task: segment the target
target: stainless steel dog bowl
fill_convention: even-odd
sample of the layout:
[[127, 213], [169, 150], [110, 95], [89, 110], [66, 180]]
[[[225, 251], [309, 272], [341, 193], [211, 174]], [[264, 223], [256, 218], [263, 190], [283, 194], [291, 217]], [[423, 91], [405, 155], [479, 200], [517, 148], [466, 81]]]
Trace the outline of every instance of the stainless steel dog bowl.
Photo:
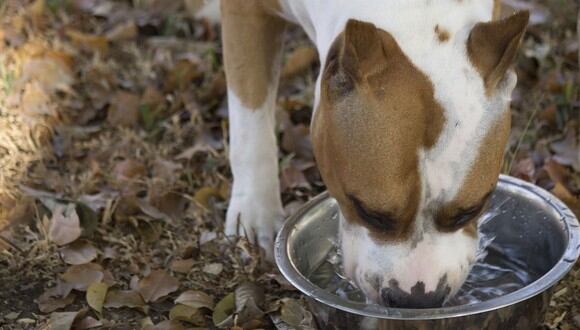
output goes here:
[[326, 255], [332, 240], [336, 240], [338, 207], [335, 201], [325, 193], [315, 198], [287, 220], [277, 237], [275, 252], [276, 261], [282, 273], [291, 283], [308, 297], [310, 307], [321, 329], [533, 329], [541, 324], [552, 293], [551, 288], [572, 268], [580, 252], [580, 229], [577, 219], [565, 205], [551, 194], [536, 186], [508, 176], [501, 176], [497, 187], [492, 197], [492, 205], [502, 204], [502, 213], [485, 225], [496, 236], [495, 241], [513, 248], [519, 258], [541, 275], [536, 281], [512, 293], [475, 304], [426, 309], [385, 308], [348, 301], [324, 290], [311, 283], [303, 274], [310, 274]]

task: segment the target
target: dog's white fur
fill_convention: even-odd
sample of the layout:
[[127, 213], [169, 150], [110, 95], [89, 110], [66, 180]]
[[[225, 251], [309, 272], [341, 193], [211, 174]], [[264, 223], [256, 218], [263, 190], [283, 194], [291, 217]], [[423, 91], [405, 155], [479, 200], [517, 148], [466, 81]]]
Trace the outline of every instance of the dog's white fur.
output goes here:
[[[289, 20], [300, 24], [318, 47], [322, 68], [331, 44], [343, 30], [348, 19], [355, 19], [371, 23], [393, 35], [406, 55], [433, 83], [436, 99], [444, 110], [445, 125], [438, 141], [432, 149], [419, 151], [422, 194], [411, 241], [393, 244], [378, 244], [370, 238], [367, 228], [348, 224], [341, 218], [340, 233], [346, 273], [355, 280], [369, 296], [377, 300], [379, 295], [375, 283], [378, 277], [385, 287], [390, 279], [396, 279], [401, 289], [407, 291], [419, 281], [425, 283], [425, 292], [434, 291], [440, 278], [445, 275], [453, 293], [457, 290], [467, 275], [469, 266], [476, 256], [477, 241], [460, 231], [455, 233], [441, 233], [436, 229], [430, 214], [426, 210], [436, 197], [438, 203], [453, 200], [475, 159], [482, 138], [492, 125], [504, 115], [501, 110], [507, 111], [511, 92], [515, 84], [515, 75], [511, 72], [491, 98], [487, 96], [481, 76], [469, 61], [466, 49], [466, 41], [472, 27], [478, 22], [491, 20], [493, 0], [372, 0], [362, 1], [340, 0], [281, 0], [283, 15]], [[265, 104], [257, 111], [245, 108], [231, 90], [228, 94], [231, 132], [231, 161], [234, 177], [234, 187], [226, 227], [226, 233], [234, 233], [237, 213], [245, 214], [242, 225], [248, 230], [255, 232], [262, 246], [270, 250], [274, 233], [282, 216], [277, 165], [277, 148], [274, 133], [274, 119], [275, 83], [269, 92]], [[450, 33], [450, 40], [444, 43], [438, 41], [433, 29], [437, 25]], [[320, 75], [316, 85], [314, 110], [318, 105], [320, 94]]]

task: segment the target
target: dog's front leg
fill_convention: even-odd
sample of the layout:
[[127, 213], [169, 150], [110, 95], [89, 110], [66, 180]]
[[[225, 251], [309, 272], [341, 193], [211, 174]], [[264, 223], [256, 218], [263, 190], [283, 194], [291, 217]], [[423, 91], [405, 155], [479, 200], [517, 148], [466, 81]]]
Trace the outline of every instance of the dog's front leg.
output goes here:
[[228, 0], [221, 3], [223, 30], [223, 41], [225, 65], [228, 88], [230, 146], [229, 155], [234, 180], [230, 203], [228, 208], [225, 229], [227, 235], [244, 235], [264, 248], [267, 257], [271, 260], [273, 255], [273, 241], [284, 215], [280, 196], [278, 172], [278, 150], [275, 132], [275, 106], [282, 46], [282, 36], [286, 22], [271, 13], [271, 9], [264, 4], [269, 1], [243, 0]]

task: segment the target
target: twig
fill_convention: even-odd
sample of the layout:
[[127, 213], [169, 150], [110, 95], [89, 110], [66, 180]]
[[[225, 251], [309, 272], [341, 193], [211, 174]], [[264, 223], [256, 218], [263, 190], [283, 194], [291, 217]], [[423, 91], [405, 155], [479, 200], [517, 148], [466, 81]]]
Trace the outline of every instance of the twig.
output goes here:
[[6, 238], [0, 235], [0, 240], [4, 242], [17, 251], [18, 251], [21, 255], [24, 251], [17, 246]]

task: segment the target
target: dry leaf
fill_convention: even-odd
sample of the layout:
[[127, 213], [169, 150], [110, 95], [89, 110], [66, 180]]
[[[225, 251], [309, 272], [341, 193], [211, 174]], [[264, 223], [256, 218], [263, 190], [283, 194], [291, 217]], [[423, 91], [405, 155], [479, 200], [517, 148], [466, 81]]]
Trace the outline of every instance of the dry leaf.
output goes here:
[[93, 282], [87, 289], [86, 298], [88, 305], [92, 308], [98, 313], [102, 313], [103, 304], [104, 304], [108, 289], [108, 284], [99, 282]]
[[21, 101], [20, 106], [22, 110], [23, 114], [30, 116], [43, 116], [43, 115], [56, 117], [58, 114], [55, 103], [51, 101], [51, 96], [37, 83], [31, 83], [26, 85], [23, 92]]
[[66, 91], [70, 91], [70, 87], [74, 81], [74, 76], [72, 68], [73, 64], [72, 57], [66, 53], [54, 51], [46, 51], [43, 55], [33, 57], [25, 61], [22, 66], [22, 72], [20, 80], [16, 85], [24, 85], [29, 82], [36, 84], [47, 94], [51, 94], [58, 90]]
[[187, 322], [197, 326], [204, 326], [206, 323], [205, 318], [203, 314], [199, 309], [184, 305], [178, 304], [171, 309], [169, 315], [170, 320], [174, 320]]
[[580, 172], [580, 150], [579, 137], [576, 129], [569, 129], [569, 130], [564, 139], [551, 143], [551, 147], [557, 154], [552, 158], [561, 164], [573, 167], [575, 171]]
[[81, 330], [90, 329], [104, 326], [102, 322], [90, 316], [87, 316], [79, 322], [75, 324], [75, 328]]
[[165, 83], [165, 91], [172, 91], [186, 87], [191, 84], [193, 80], [201, 77], [203, 73], [200, 69], [199, 64], [188, 59], [184, 59], [178, 61], [171, 70], [168, 74], [167, 79]]
[[216, 304], [212, 317], [214, 325], [221, 328], [225, 328], [233, 325], [233, 314], [235, 310], [235, 297], [233, 292], [226, 296]]
[[210, 210], [210, 198], [218, 198], [220, 197], [220, 193], [218, 189], [214, 187], [201, 187], [195, 194], [193, 198], [194, 200], [205, 208]]
[[100, 52], [102, 54], [106, 54], [108, 51], [108, 41], [106, 37], [84, 33], [76, 30], [70, 29], [66, 29], [65, 34], [71, 39], [73, 43], [80, 47], [88, 50]]
[[73, 303], [75, 299], [75, 295], [69, 292], [64, 298], [60, 296], [59, 288], [55, 287], [45, 291], [38, 299], [37, 302], [39, 309], [42, 313], [50, 313], [58, 309], [63, 308]]
[[203, 268], [203, 272], [217, 276], [218, 275], [222, 272], [223, 268], [223, 264], [219, 263], [210, 263], [212, 264], [205, 265]]
[[235, 300], [237, 319], [236, 319], [239, 324], [245, 324], [245, 323], [262, 317], [264, 313], [261, 307], [263, 305], [265, 297], [264, 294], [263, 289], [250, 282], [244, 282], [237, 287], [235, 291]]
[[139, 292], [128, 290], [110, 290], [107, 294], [104, 305], [105, 308], [120, 308], [124, 307], [133, 308], [143, 308], [146, 304]]
[[71, 329], [76, 318], [79, 312], [61, 312], [59, 313], [52, 313], [49, 322], [49, 326], [51, 330], [67, 330]]
[[561, 183], [557, 182], [554, 187], [550, 192], [560, 199], [560, 200], [566, 204], [577, 217], [580, 217], [580, 197], [577, 197], [571, 194], [569, 190]]
[[292, 327], [303, 329], [315, 329], [313, 321], [313, 317], [311, 313], [304, 308], [296, 299], [284, 298], [286, 299], [282, 299], [281, 314], [280, 319]]
[[76, 212], [75, 205], [71, 203], [67, 205], [58, 205], [53, 212], [49, 232], [49, 239], [58, 245], [64, 245], [72, 242], [79, 238], [81, 234], [81, 230], [79, 217]]
[[112, 126], [132, 127], [137, 125], [139, 118], [140, 97], [138, 95], [128, 92], [122, 91], [118, 91], [111, 100], [111, 103], [108, 109], [107, 120]]
[[305, 160], [314, 160], [312, 145], [309, 136], [309, 127], [303, 124], [298, 125], [288, 127], [284, 132], [282, 139], [281, 146], [285, 151], [295, 154], [296, 156]]
[[106, 38], [110, 41], [114, 42], [117, 41], [124, 41], [131, 40], [136, 38], [138, 34], [138, 29], [134, 21], [130, 19], [130, 21], [122, 23], [116, 26], [112, 29], [106, 34]]
[[529, 182], [534, 178], [535, 174], [535, 164], [531, 158], [527, 157], [519, 160], [513, 165], [510, 172], [511, 175], [522, 179]]
[[185, 330], [185, 329], [182, 324], [178, 321], [174, 320], [167, 320], [161, 322], [154, 326], [150, 326], [150, 325], [143, 327], [143, 330]]
[[316, 48], [312, 46], [300, 46], [293, 50], [293, 52], [289, 55], [281, 73], [281, 79], [288, 79], [298, 75], [304, 72], [318, 60], [318, 54]]
[[193, 259], [185, 259], [181, 260], [173, 260], [170, 267], [172, 271], [185, 274], [189, 272], [192, 268], [194, 263]]
[[201, 291], [191, 290], [183, 292], [180, 296], [176, 298], [175, 303], [185, 305], [194, 308], [206, 308], [212, 310], [214, 309], [214, 301], [212, 297]]
[[153, 302], [175, 291], [179, 288], [179, 281], [175, 278], [168, 274], [162, 270], [154, 270], [146, 277], [142, 279], [139, 283], [139, 291], [146, 302]]
[[95, 282], [100, 282], [104, 280], [105, 276], [102, 266], [94, 263], [87, 263], [89, 264], [75, 265], [69, 267], [65, 273], [61, 275], [61, 279], [71, 285], [73, 289], [81, 291], [86, 291], [91, 284]]
[[73, 265], [78, 265], [88, 263], [95, 259], [97, 256], [97, 250], [89, 241], [83, 240], [79, 240], [67, 246], [63, 247], [60, 251], [61, 256], [66, 263]]

